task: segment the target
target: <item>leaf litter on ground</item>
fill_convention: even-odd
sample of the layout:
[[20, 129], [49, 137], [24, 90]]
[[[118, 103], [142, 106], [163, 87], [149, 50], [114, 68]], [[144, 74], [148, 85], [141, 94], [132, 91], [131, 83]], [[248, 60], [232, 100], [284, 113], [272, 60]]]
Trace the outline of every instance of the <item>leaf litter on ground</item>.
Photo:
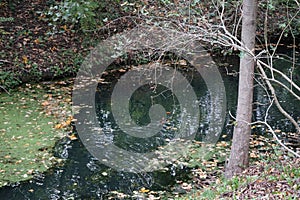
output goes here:
[[[192, 189], [189, 189], [186, 194], [180, 195], [176, 195], [175, 199], [251, 199], [255, 198], [264, 199], [299, 199], [300, 195], [300, 159], [294, 157], [281, 147], [271, 138], [266, 135], [252, 135], [250, 143], [250, 167], [244, 170], [243, 173], [230, 180], [226, 180], [223, 175], [224, 173], [224, 167], [229, 154], [230, 149], [225, 147], [224, 141], [218, 142], [213, 149], [212, 154], [210, 157], [210, 161], [217, 161], [215, 168], [211, 169], [211, 164], [207, 165], [208, 161], [202, 158], [202, 162], [198, 151], [193, 150], [189, 157], [193, 158], [187, 162], [193, 165], [191, 183]], [[194, 158], [197, 158], [197, 153], [199, 158], [195, 162]], [[229, 142], [226, 143], [230, 146]]]

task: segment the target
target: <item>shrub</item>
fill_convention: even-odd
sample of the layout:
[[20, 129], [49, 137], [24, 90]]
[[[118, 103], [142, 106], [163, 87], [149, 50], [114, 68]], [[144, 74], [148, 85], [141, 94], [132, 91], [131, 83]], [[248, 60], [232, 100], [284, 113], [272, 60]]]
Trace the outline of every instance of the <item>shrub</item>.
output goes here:
[[46, 20], [50, 21], [49, 25], [54, 27], [55, 30], [57, 24], [58, 25], [67, 24], [78, 25], [80, 29], [85, 30], [91, 29], [95, 27], [97, 24], [96, 17], [95, 19], [96, 14], [96, 10], [99, 8], [100, 4], [99, 2], [92, 0], [84, 1], [86, 0], [65, 0], [60, 2], [56, 2], [55, 4], [50, 6], [50, 7], [47, 11], [42, 13], [42, 14], [46, 15]]
[[4, 71], [0, 70], [0, 86], [1, 86], [0, 88], [7, 91], [19, 85], [20, 83], [21, 85], [21, 81], [17, 78], [13, 72], [8, 71]]

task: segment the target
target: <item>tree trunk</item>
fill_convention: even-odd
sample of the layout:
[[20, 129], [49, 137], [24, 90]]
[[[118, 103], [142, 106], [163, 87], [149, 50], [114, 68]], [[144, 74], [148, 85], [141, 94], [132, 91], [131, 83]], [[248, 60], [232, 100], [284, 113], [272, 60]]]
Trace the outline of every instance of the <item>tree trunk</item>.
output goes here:
[[[251, 131], [251, 126], [250, 126], [252, 115], [253, 91], [253, 84], [254, 68], [255, 62], [254, 57], [249, 54], [243, 51], [240, 60], [239, 85], [238, 98], [237, 115], [236, 119], [237, 123], [234, 129], [232, 146], [230, 155], [228, 163], [226, 167], [225, 174], [226, 178], [230, 178], [236, 174], [242, 172], [249, 164], [249, 143]], [[243, 0], [242, 27], [242, 34], [241, 36], [242, 42], [246, 48], [250, 50], [254, 54], [256, 30], [257, 2], [257, 0]]]

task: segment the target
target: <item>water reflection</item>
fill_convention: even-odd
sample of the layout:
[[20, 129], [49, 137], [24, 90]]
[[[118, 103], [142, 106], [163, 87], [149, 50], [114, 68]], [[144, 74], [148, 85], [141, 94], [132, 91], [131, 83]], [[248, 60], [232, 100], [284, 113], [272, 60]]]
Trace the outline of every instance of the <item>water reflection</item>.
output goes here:
[[[55, 149], [56, 156], [66, 160], [66, 163], [51, 170], [46, 174], [42, 174], [36, 173], [33, 179], [28, 182], [23, 183], [1, 188], [0, 193], [1, 199], [94, 199], [98, 199], [105, 198], [109, 191], [121, 191], [125, 193], [130, 193], [143, 187], [153, 190], [168, 190], [170, 185], [174, 184], [176, 179], [184, 179], [187, 174], [183, 173], [189, 169], [182, 167], [169, 166], [169, 171], [165, 172], [145, 173], [126, 173], [116, 171], [102, 164], [87, 151], [80, 141], [70, 141], [68, 138], [58, 143]], [[168, 127], [176, 127], [174, 120], [164, 124], [161, 134], [148, 141], [142, 139], [136, 140], [126, 134], [122, 134], [114, 122], [109, 109], [109, 105], [105, 100], [110, 98], [105, 92], [100, 95], [96, 95], [96, 100], [102, 103], [98, 110], [102, 129], [111, 141], [116, 140], [118, 145], [129, 149], [139, 150], [140, 152], [147, 151], [160, 145], [164, 144], [165, 138], [172, 138], [174, 134]], [[201, 112], [201, 123], [198, 128], [198, 134], [196, 139], [201, 140], [202, 136], [206, 134], [209, 124], [209, 118], [207, 118], [209, 112], [207, 104], [209, 97], [206, 90], [203, 90], [203, 85], [199, 86], [199, 79], [193, 84], [197, 88], [198, 86], [199, 108]], [[236, 105], [237, 95], [237, 76], [227, 76], [225, 68], [220, 68], [223, 74], [223, 79], [226, 87], [228, 110], [234, 114]], [[266, 110], [269, 102], [266, 91], [258, 85], [255, 89], [255, 100], [253, 116], [254, 120], [260, 120], [264, 119]], [[271, 108], [268, 120], [274, 128], [288, 132], [294, 130], [293, 126], [280, 114], [276, 108]], [[295, 118], [300, 116], [300, 102], [283, 91], [279, 90], [278, 95], [281, 101], [285, 103], [284, 106], [291, 114]], [[149, 122], [148, 116], [139, 116], [140, 110], [136, 107], [144, 102], [134, 102], [131, 106], [133, 117], [141, 124]], [[223, 133], [230, 135], [232, 131], [231, 121], [229, 116], [227, 116]], [[266, 131], [264, 127], [254, 130], [262, 134]], [[172, 112], [173, 108], [166, 107], [166, 112]], [[236, 67], [239, 63], [230, 63]], [[176, 113], [170, 117], [176, 119]], [[106, 86], [110, 90], [112, 86]], [[231, 68], [231, 72], [235, 69]]]

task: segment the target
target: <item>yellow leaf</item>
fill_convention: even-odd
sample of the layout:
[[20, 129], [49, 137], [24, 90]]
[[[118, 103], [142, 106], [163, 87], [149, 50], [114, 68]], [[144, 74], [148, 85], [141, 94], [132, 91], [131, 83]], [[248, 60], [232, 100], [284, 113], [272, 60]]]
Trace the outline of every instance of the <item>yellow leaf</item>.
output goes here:
[[73, 135], [68, 135], [68, 138], [73, 141], [73, 140], [77, 140], [78, 138], [74, 135], [76, 134], [71, 134]]
[[73, 119], [73, 116], [71, 116], [66, 120], [65, 124], [69, 126], [71, 123]]
[[19, 164], [23, 161], [21, 160], [19, 160], [15, 162], [15, 164]]
[[36, 44], [39, 44], [40, 42], [38, 38], [34, 40], [35, 45]]
[[68, 31], [67, 27], [68, 26], [64, 25], [61, 27], [65, 30], [63, 31]]
[[63, 125], [61, 124], [56, 124], [55, 127], [55, 129], [59, 129], [63, 128]]
[[52, 52], [57, 50], [57, 48], [55, 47], [50, 47], [50, 49]]
[[148, 193], [150, 190], [143, 187], [144, 188], [141, 188], [139, 192], [144, 193]]
[[22, 55], [23, 63], [26, 64], [28, 63], [28, 59], [27, 56], [24, 55], [23, 57]]
[[67, 98], [66, 100], [65, 98], [65, 102], [71, 102], [73, 100], [71, 98]]

